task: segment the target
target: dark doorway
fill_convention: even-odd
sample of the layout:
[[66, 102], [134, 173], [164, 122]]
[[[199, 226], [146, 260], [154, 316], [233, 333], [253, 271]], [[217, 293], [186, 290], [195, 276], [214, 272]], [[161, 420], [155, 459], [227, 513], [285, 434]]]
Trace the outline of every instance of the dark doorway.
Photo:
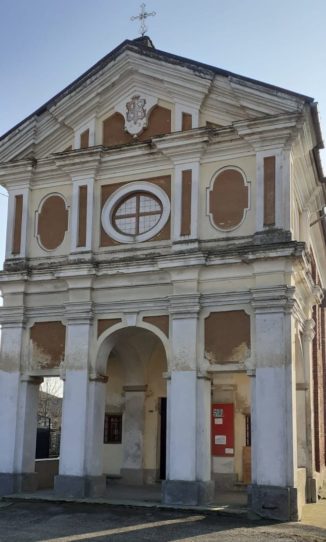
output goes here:
[[37, 429], [36, 452], [36, 459], [40, 459], [49, 458], [50, 446], [50, 427], [38, 427]]
[[166, 475], [166, 428], [167, 422], [166, 424], [167, 416], [167, 398], [160, 398], [160, 412], [161, 416], [160, 435], [160, 479], [165, 481]]

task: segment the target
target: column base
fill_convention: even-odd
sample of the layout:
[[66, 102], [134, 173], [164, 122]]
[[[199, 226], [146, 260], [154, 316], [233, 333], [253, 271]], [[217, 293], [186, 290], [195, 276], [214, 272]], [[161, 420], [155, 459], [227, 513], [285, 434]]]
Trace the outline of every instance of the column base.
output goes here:
[[128, 468], [123, 468], [120, 470], [120, 474], [123, 482], [127, 484], [134, 485], [143, 485], [144, 483], [144, 469]]
[[318, 486], [316, 478], [311, 477], [307, 477], [306, 486], [306, 499], [308, 503], [317, 503], [318, 501]]
[[188, 505], [192, 505], [194, 506], [213, 502], [215, 485], [213, 481], [189, 481], [167, 480], [162, 483], [162, 499], [165, 504]]
[[38, 487], [38, 473], [0, 473], [0, 496], [8, 495], [10, 494], [22, 492], [32, 492], [37, 491]]
[[297, 489], [292, 487], [287, 487], [255, 485], [248, 486], [248, 506], [251, 511], [263, 518], [284, 521], [298, 521], [299, 517], [298, 510], [298, 498]]
[[80, 476], [58, 475], [54, 479], [54, 492], [57, 496], [74, 498], [93, 497], [99, 497], [105, 494], [106, 487], [106, 478], [104, 475], [100, 476], [86, 476], [84, 477]]

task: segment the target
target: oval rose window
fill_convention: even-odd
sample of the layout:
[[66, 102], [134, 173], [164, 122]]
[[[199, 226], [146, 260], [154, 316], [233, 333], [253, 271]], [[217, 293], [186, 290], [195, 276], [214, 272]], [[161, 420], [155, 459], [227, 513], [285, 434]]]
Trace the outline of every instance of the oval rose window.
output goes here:
[[167, 193], [158, 186], [153, 183], [145, 181], [127, 184], [118, 189], [108, 198], [103, 207], [101, 216], [101, 220], [104, 231], [114, 240], [123, 243], [142, 242], [153, 238], [159, 233], [168, 221], [170, 214], [170, 201]]
[[152, 194], [144, 192], [130, 194], [115, 206], [112, 217], [112, 221], [113, 225], [118, 232], [126, 235], [135, 236], [149, 232], [157, 225], [162, 215], [162, 205], [159, 199]]

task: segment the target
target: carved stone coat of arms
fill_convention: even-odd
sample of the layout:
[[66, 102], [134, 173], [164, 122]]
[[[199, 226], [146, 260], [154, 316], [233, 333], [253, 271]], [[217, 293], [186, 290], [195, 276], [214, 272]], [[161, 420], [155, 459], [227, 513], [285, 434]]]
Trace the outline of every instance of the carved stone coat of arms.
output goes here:
[[131, 99], [126, 105], [126, 122], [125, 127], [130, 134], [135, 135], [142, 131], [146, 125], [146, 111], [145, 107], [146, 103], [146, 99], [142, 98], [138, 95], [134, 95]]

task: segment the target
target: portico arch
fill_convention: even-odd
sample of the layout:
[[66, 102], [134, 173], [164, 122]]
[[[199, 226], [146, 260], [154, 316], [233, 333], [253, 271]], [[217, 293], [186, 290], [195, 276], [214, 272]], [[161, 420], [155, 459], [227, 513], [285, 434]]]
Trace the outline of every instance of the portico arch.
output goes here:
[[[107, 377], [108, 380], [100, 409], [105, 425], [104, 442], [97, 444], [103, 456], [103, 473], [109, 476], [120, 476], [124, 482], [134, 484], [151, 483], [159, 478], [159, 467], [162, 454], [165, 454], [165, 442], [161, 442], [164, 419], [162, 411], [166, 404], [166, 384], [163, 374], [168, 370], [168, 341], [162, 332], [150, 324], [128, 326], [118, 323], [107, 330], [99, 337], [93, 369], [94, 375]], [[113, 419], [115, 426], [110, 426]]]
[[134, 326], [127, 326], [121, 322], [114, 325], [102, 333], [98, 339], [96, 347], [96, 353], [93, 364], [93, 370], [94, 374], [106, 375], [108, 359], [111, 352], [122, 337], [126, 336], [127, 329], [130, 333], [133, 330], [146, 330], [156, 336], [158, 340], [162, 343], [165, 352], [167, 367], [168, 371], [170, 368], [170, 346], [169, 341], [165, 334], [160, 329], [153, 325], [148, 323], [142, 322]]

